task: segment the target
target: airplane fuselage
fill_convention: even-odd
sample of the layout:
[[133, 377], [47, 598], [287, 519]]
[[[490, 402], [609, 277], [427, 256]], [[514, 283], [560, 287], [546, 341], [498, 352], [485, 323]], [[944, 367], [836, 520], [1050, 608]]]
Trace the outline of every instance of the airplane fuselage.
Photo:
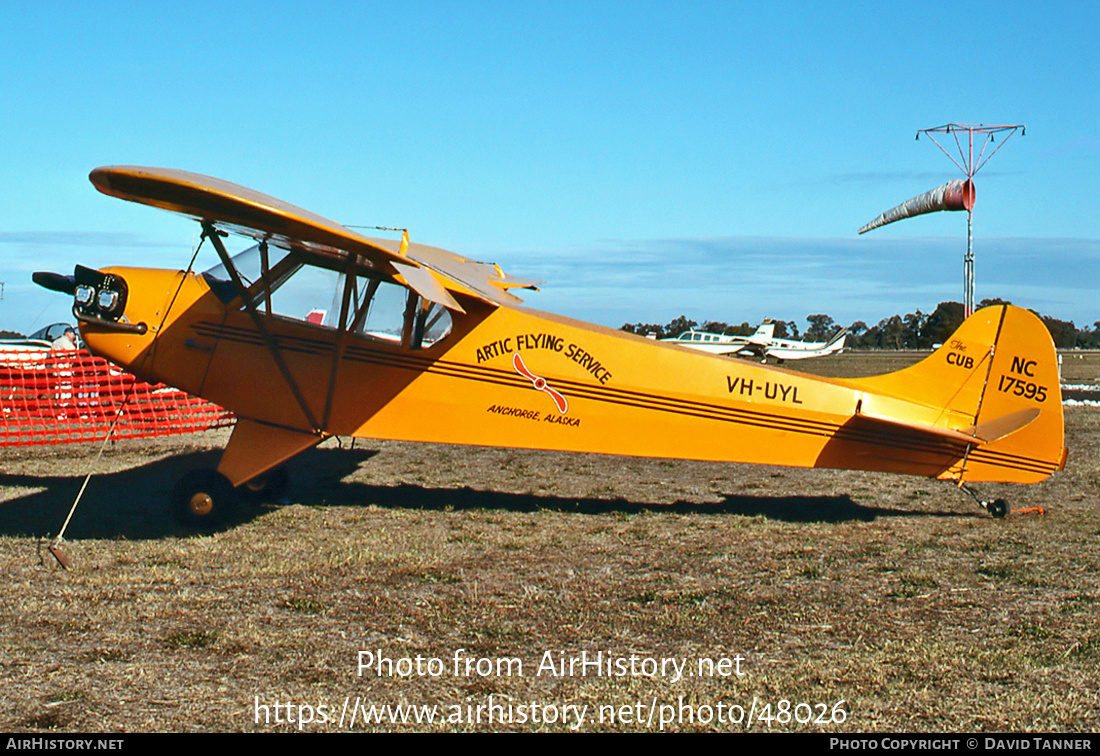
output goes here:
[[[146, 335], [115, 333], [85, 323], [81, 333], [91, 349], [145, 377], [159, 380], [208, 399], [273, 433], [297, 434], [305, 447], [330, 435], [692, 459], [876, 470], [949, 478], [1012, 480], [1027, 482], [1043, 478], [1059, 461], [1010, 452], [976, 457], [962, 441], [861, 421], [860, 417], [891, 416], [917, 427], [959, 429], [974, 425], [977, 393], [986, 373], [970, 378], [958, 372], [959, 355], [988, 355], [989, 347], [962, 341], [937, 353], [935, 369], [964, 380], [949, 392], [976, 399], [958, 404], [914, 401], [908, 396], [920, 378], [854, 382], [826, 379], [747, 362], [716, 357], [521, 307], [498, 307], [457, 294], [466, 314], [455, 314], [450, 334], [417, 350], [388, 339], [348, 333], [298, 320], [260, 313], [263, 329], [240, 307], [226, 307], [201, 276], [174, 271], [107, 269], [128, 282], [131, 295], [125, 318], [151, 324]], [[278, 463], [257, 452], [248, 461], [231, 464], [226, 477], [238, 484]], [[997, 323], [982, 324], [980, 338], [992, 337]], [[1048, 390], [1057, 391], [1056, 377], [1046, 376]]]

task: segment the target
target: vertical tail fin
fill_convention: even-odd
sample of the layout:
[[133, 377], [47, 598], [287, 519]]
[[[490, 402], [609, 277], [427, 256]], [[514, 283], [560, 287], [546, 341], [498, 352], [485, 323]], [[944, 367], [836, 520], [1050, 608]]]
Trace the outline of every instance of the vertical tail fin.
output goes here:
[[925, 408], [927, 422], [946, 431], [958, 431], [975, 439], [958, 462], [942, 472], [939, 477], [959, 481], [994, 481], [1028, 483], [1040, 481], [1065, 465], [1063, 416], [1057, 355], [1048, 329], [1032, 312], [1016, 307], [1003, 305], [983, 309], [966, 320], [941, 348], [919, 363], [902, 371], [852, 382], [876, 394], [893, 397]]
[[754, 337], [771, 340], [773, 338], [775, 323], [768, 320], [763, 321], [752, 335]]

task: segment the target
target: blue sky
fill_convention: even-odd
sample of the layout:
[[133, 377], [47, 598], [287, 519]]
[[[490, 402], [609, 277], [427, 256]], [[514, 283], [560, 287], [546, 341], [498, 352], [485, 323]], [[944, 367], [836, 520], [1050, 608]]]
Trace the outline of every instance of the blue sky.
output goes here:
[[821, 311], [847, 325], [961, 300], [966, 213], [943, 213], [909, 220], [857, 237], [857, 228], [893, 205], [960, 175], [957, 168], [917, 130], [950, 122], [1026, 123], [978, 175], [974, 221], [978, 298], [998, 296], [1084, 326], [1100, 319], [1095, 280], [1100, 254], [1097, 178], [1100, 173], [1100, 5], [1093, 3], [750, 3], [730, 2], [150, 3], [5, 3], [0, 35], [0, 120], [5, 125], [0, 188], [0, 328], [28, 331], [68, 316], [65, 300], [29, 284], [30, 271], [116, 264], [183, 267], [194, 243], [195, 223], [98, 194], [86, 178], [96, 165], [133, 164], [183, 168], [247, 185], [344, 223], [409, 227], [412, 239], [501, 264], [512, 274], [545, 279], [543, 290], [526, 298], [532, 306], [612, 326], [686, 315], [697, 320], [757, 321], [766, 316], [799, 321]]

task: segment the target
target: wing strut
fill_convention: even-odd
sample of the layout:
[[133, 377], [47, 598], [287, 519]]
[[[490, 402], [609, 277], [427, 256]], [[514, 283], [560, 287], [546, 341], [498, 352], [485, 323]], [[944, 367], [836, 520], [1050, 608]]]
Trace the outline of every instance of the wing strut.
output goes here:
[[[335, 394], [338, 372], [346, 347], [348, 332], [349, 310], [353, 303], [353, 295], [356, 284], [355, 256], [348, 255], [344, 273], [344, 284], [338, 323], [338, 328], [330, 371], [329, 382], [322, 421], [324, 427], [328, 426]], [[366, 310], [369, 304], [369, 299], [363, 304], [362, 309]]]
[[222, 233], [209, 221], [202, 221], [203, 236], [210, 239], [225, 267], [254, 324], [262, 336], [271, 355], [311, 428], [317, 433], [322, 433], [322, 428], [318, 423], [282, 356], [276, 341], [266, 328], [247, 289], [244, 285], [221, 239]]

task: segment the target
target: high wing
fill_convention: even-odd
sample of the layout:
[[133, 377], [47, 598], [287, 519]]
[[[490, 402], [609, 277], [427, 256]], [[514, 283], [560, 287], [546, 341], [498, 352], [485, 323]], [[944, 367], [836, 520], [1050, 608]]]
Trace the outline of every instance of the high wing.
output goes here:
[[109, 166], [95, 169], [90, 175], [91, 182], [104, 194], [178, 213], [219, 228], [288, 249], [299, 249], [323, 255], [342, 257], [354, 254], [360, 263], [384, 273], [398, 277], [425, 298], [457, 311], [462, 309], [448, 292], [460, 292], [494, 305], [522, 301], [507, 292], [512, 288], [534, 288], [540, 282], [508, 276], [497, 265], [477, 262], [444, 250], [403, 241], [388, 242], [369, 238], [333, 221], [252, 189], [209, 176], [175, 169], [128, 166]]

